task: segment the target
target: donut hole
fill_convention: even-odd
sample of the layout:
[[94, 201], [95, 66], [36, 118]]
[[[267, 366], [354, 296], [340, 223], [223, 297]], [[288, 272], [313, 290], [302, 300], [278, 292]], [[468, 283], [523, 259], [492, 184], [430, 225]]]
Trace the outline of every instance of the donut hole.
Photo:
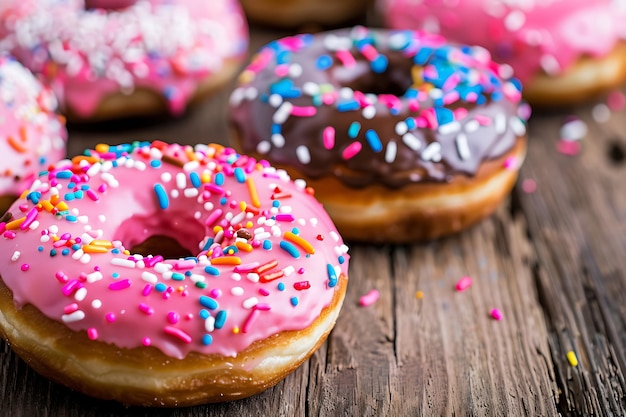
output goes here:
[[341, 84], [354, 90], [367, 94], [381, 95], [386, 94], [394, 95], [401, 98], [411, 86], [413, 84], [411, 76], [411, 66], [398, 62], [390, 61], [386, 71], [379, 73], [374, 72], [367, 66], [360, 66], [354, 67], [349, 71], [344, 71], [346, 68], [338, 69], [335, 73], [335, 77], [339, 80]]
[[187, 213], [179, 213], [171, 212], [166, 216], [158, 215], [142, 217], [134, 216], [122, 222], [113, 239], [121, 241], [123, 246], [133, 254], [140, 254], [144, 256], [160, 255], [167, 259], [177, 259], [197, 255], [200, 251], [199, 247], [206, 234], [206, 228], [204, 224], [192, 217]]
[[130, 6], [136, 3], [136, 0], [85, 0], [85, 10], [101, 9], [110, 10], [115, 10], [125, 8]]

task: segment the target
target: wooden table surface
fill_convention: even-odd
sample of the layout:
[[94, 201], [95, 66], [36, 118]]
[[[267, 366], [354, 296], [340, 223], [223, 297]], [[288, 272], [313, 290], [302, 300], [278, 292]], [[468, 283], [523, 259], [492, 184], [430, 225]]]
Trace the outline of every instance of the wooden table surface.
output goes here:
[[[462, 234], [427, 244], [371, 246], [351, 243], [350, 283], [342, 312], [328, 340], [311, 359], [275, 387], [257, 396], [235, 402], [178, 409], [128, 408], [116, 403], [96, 400], [71, 391], [37, 375], [1, 341], [0, 345], [0, 416], [238, 416], [380, 416], [384, 415], [483, 416], [626, 415], [626, 111], [615, 109], [600, 123], [591, 114], [607, 101], [602, 99], [587, 105], [548, 113], [536, 111], [529, 124], [529, 153], [512, 197], [490, 218]], [[70, 127], [70, 155], [101, 142], [120, 143], [141, 139], [193, 143], [214, 141], [227, 143], [226, 89], [181, 119], [137, 124], [127, 123], [86, 128]], [[574, 114], [589, 126], [578, 155], [566, 156], [556, 150], [561, 125]], [[260, 29], [252, 29], [252, 50], [279, 34]], [[368, 307], [359, 307], [358, 298], [373, 289], [380, 291], [380, 300]], [[462, 276], [471, 276], [474, 284], [465, 292], [455, 292], [455, 284]], [[489, 313], [495, 307], [503, 313], [502, 321], [493, 320]], [[579, 364], [572, 367], [566, 355], [574, 351]], [[530, 193], [521, 186], [535, 180], [537, 189]]]

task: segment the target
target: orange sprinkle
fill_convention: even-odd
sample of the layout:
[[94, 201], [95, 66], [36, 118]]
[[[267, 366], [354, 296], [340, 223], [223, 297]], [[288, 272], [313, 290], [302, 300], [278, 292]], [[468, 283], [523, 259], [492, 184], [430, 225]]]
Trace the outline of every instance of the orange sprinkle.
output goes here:
[[284, 238], [296, 244], [306, 251], [309, 254], [314, 254], [315, 250], [313, 246], [307, 241], [301, 237], [291, 232], [285, 232], [284, 234]]
[[60, 199], [59, 195], [55, 195], [57, 194], [51, 196], [50, 201], [52, 204], [56, 206], [60, 200]]
[[84, 245], [83, 244], [82, 249], [85, 253], [106, 253], [109, 251], [106, 247], [94, 245]]
[[42, 207], [42, 208], [48, 212], [52, 212], [55, 208], [53, 204], [48, 200], [43, 200], [39, 203]]
[[20, 140], [24, 143], [28, 142], [27, 129], [25, 125], [21, 125], [19, 128], [19, 130]]
[[239, 334], [240, 330], [239, 327], [235, 326], [232, 330], [234, 334]]
[[24, 190], [20, 196], [21, 199], [27, 198], [25, 197], [29, 194], [30, 190], [25, 190], [25, 192]]
[[69, 207], [65, 201], [61, 201], [56, 204], [55, 206], [56, 208], [61, 211], [65, 211], [69, 209]]
[[80, 155], [73, 157], [71, 161], [73, 165], [79, 165], [81, 161], [86, 161], [91, 164], [93, 164], [97, 163], [99, 159], [95, 157], [82, 155]]
[[26, 217], [22, 217], [22, 218], [14, 220], [6, 224], [6, 230], [14, 230], [19, 228], [22, 223], [26, 220]]
[[186, 146], [184, 149], [186, 156], [188, 157], [189, 161], [193, 161], [197, 160], [195, 153], [192, 147], [190, 146]]
[[417, 291], [415, 294], [416, 298], [418, 299], [422, 299], [424, 295], [425, 294], [421, 291]]
[[23, 146], [14, 139], [14, 137], [10, 136], [7, 139], [7, 141], [12, 148], [17, 152], [19, 153], [23, 153], [27, 152], [27, 148]]
[[107, 144], [99, 143], [101, 144], [97, 144], [95, 148], [95, 151], [102, 154], [103, 153], [107, 153], [111, 147]]
[[251, 252], [253, 249], [252, 245], [249, 244], [245, 242], [240, 241], [236, 241], [238, 242], [235, 242], [235, 246], [240, 250], [241, 250], [245, 252]]
[[250, 196], [252, 203], [253, 207], [259, 208], [261, 205], [258, 195], [255, 182], [254, 182], [253, 178], [249, 177], [246, 178], [246, 183]]
[[225, 257], [220, 257], [211, 259], [210, 261], [212, 265], [240, 265], [242, 260], [238, 257], [232, 256], [223, 256]]

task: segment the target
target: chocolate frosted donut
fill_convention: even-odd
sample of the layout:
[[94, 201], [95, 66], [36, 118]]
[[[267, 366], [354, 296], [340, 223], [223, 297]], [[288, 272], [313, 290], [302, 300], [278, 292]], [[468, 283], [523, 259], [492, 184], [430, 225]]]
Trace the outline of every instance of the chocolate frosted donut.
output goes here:
[[299, 35], [275, 41], [263, 48], [240, 76], [240, 83], [231, 96], [231, 116], [236, 145], [242, 150], [264, 158], [313, 183], [317, 194], [347, 239], [400, 242], [433, 238], [460, 230], [492, 212], [512, 188], [525, 153], [525, 123], [529, 108], [521, 102], [521, 87], [509, 66], [495, 64], [486, 50], [479, 47], [451, 45], [441, 36], [412, 31], [369, 30], [363, 26], [315, 35]]

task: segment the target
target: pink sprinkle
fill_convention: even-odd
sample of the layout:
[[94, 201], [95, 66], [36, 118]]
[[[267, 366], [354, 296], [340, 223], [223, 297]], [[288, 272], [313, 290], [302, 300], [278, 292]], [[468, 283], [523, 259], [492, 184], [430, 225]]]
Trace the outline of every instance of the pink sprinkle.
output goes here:
[[324, 129], [323, 134], [323, 144], [326, 149], [329, 150], [333, 149], [335, 142], [335, 131], [334, 127], [330, 126], [328, 126]]
[[249, 329], [253, 322], [260, 313], [260, 310], [256, 309], [253, 309], [248, 316], [245, 321], [241, 329], [242, 333], [247, 333]]
[[336, 52], [336, 56], [343, 66], [348, 68], [352, 67], [356, 65], [356, 61], [353, 56], [349, 51], [350, 50], [339, 50], [337, 51]]
[[267, 311], [271, 310], [271, 306], [269, 304], [265, 303], [257, 303], [253, 308], [257, 310], [266, 311]]
[[64, 314], [70, 314], [78, 310], [79, 308], [78, 304], [76, 303], [71, 303], [73, 304], [66, 305], [63, 310], [64, 312]]
[[278, 214], [274, 217], [276, 221], [293, 222], [295, 219], [293, 215], [291, 214]]
[[83, 287], [83, 284], [79, 281], [75, 279], [69, 281], [64, 285], [62, 289], [62, 293], [66, 296], [69, 296], [79, 289]]
[[109, 284], [108, 288], [114, 291], [126, 289], [130, 287], [132, 282], [128, 279], [122, 279], [124, 280], [117, 281], [113, 283]]
[[362, 147], [361, 143], [357, 141], [355, 141], [346, 147], [342, 153], [342, 158], [346, 160], [350, 159], [360, 152], [360, 151]]
[[210, 291], [210, 296], [213, 298], [218, 298], [222, 295], [222, 291], [220, 289], [216, 288], [215, 288]]
[[99, 199], [99, 198], [95, 192], [92, 190], [90, 189], [86, 191], [87, 196], [93, 201], [98, 201]]
[[167, 314], [167, 321], [171, 324], [177, 324], [180, 318], [179, 314], [173, 311], [172, 311]]
[[622, 92], [618, 90], [614, 90], [608, 94], [607, 99], [607, 104], [609, 108], [613, 111], [619, 111], [623, 109], [626, 104], [626, 98]]
[[3, 236], [8, 239], [14, 239], [16, 237], [16, 233], [12, 231], [6, 231]]
[[21, 270], [25, 272], [29, 270], [30, 269], [30, 265], [26, 263], [21, 265]]
[[491, 310], [490, 314], [492, 318], [499, 321], [502, 320], [503, 316], [502, 312], [499, 309], [495, 308]]
[[188, 344], [191, 343], [192, 339], [191, 336], [182, 330], [171, 326], [165, 326], [164, 331], [167, 334], [175, 337]]
[[96, 340], [98, 337], [98, 333], [97, 329], [93, 328], [89, 328], [87, 331], [88, 338], [91, 340]]
[[148, 296], [151, 292], [153, 287], [151, 283], [150, 285], [149, 283], [145, 285], [142, 291], [142, 295], [144, 296]]
[[275, 75], [279, 77], [284, 77], [288, 75], [289, 71], [289, 66], [286, 64], [280, 64], [282, 65], [277, 65], [274, 70]]
[[378, 52], [373, 45], [369, 44], [366, 43], [361, 46], [360, 51], [363, 56], [369, 61], [372, 61], [377, 58], [379, 54]]
[[142, 344], [147, 347], [151, 345], [151, 339], [147, 337], [146, 337], [142, 339]]
[[291, 115], [298, 117], [309, 117], [313, 116], [317, 113], [317, 109], [313, 106], [293, 106], [291, 110]]
[[378, 299], [379, 299], [380, 295], [379, 291], [375, 289], [370, 290], [367, 294], [360, 297], [359, 302], [361, 306], [365, 307], [373, 305]]
[[174, 269], [177, 270], [185, 270], [192, 269], [196, 266], [196, 262], [195, 261], [191, 259], [187, 259], [187, 260], [178, 261], [174, 263]]
[[69, 277], [64, 273], [61, 271], [57, 271], [59, 272], [56, 272], [55, 276], [58, 281], [62, 283], [66, 283], [69, 281]]
[[481, 115], [475, 115], [474, 118], [481, 126], [488, 126], [492, 124], [492, 119], [487, 116]]
[[556, 145], [556, 148], [558, 152], [564, 155], [570, 156], [574, 156], [580, 153], [581, 149], [581, 145], [579, 141], [575, 141], [559, 140]]
[[522, 190], [526, 193], [532, 193], [536, 191], [537, 187], [536, 181], [532, 179], [526, 179], [522, 181]]
[[515, 156], [511, 156], [507, 158], [506, 158], [503, 164], [503, 166], [505, 169], [509, 169], [513, 170], [517, 168], [517, 159]]
[[251, 263], [240, 265], [238, 265], [233, 268], [234, 272], [248, 272], [253, 270], [259, 267], [260, 263], [258, 262], [251, 262]]
[[140, 303], [138, 307], [141, 312], [147, 315], [151, 315], [154, 314], [154, 309], [151, 308], [151, 307], [144, 303]]
[[464, 276], [456, 283], [455, 287], [456, 291], [460, 291], [459, 292], [467, 290], [472, 284], [472, 278], [468, 276]]
[[259, 292], [260, 295], [265, 296], [269, 296], [270, 294], [270, 293], [267, 289], [263, 288], [259, 288], [258, 292]]
[[110, 323], [112, 323], [116, 321], [116, 315], [113, 313], [107, 313], [105, 316], [106, 321]]

